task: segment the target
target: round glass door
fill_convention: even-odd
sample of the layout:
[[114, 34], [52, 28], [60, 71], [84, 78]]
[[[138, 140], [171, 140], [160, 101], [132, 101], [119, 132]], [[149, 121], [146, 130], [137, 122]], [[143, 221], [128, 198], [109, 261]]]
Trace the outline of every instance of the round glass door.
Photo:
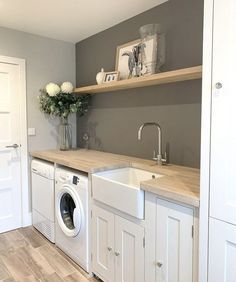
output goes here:
[[82, 218], [82, 212], [80, 202], [78, 198], [73, 191], [68, 188], [64, 188], [59, 194], [57, 198], [56, 208], [57, 210], [56, 215], [57, 213], [57, 219], [60, 226], [62, 230], [67, 236], [71, 237], [75, 237], [79, 232], [81, 228]]
[[60, 203], [60, 211], [62, 219], [65, 225], [68, 229], [72, 230], [75, 228], [74, 221], [73, 217], [75, 208], [76, 208], [75, 203], [73, 199], [69, 193], [66, 193], [62, 195]]

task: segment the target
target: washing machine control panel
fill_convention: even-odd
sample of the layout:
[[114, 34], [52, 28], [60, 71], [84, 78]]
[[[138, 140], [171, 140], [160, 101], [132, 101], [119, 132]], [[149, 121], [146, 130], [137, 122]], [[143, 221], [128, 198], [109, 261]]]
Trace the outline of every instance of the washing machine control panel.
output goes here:
[[85, 185], [87, 181], [84, 180], [84, 179], [77, 175], [70, 174], [64, 173], [63, 172], [61, 173], [56, 175], [56, 180], [62, 183], [68, 183], [66, 184], [76, 185], [80, 184], [80, 186], [83, 182]]
[[84, 174], [79, 174], [68, 172], [65, 170], [58, 168], [60, 169], [56, 169], [56, 174], [55, 172], [56, 177], [55, 177], [57, 182], [59, 183], [72, 185], [76, 186], [81, 189], [82, 188], [87, 189], [88, 183], [88, 177]]
[[76, 185], [79, 183], [79, 177], [77, 176], [73, 176], [72, 181], [73, 184]]

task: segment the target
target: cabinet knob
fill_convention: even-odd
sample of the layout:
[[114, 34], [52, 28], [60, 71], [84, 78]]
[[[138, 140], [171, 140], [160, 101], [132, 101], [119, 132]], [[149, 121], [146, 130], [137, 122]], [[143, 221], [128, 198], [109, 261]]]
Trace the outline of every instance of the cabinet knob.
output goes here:
[[107, 247], [107, 248], [109, 252], [112, 251], [112, 247]]
[[162, 267], [163, 263], [159, 262], [157, 262], [156, 264], [160, 269]]
[[221, 82], [217, 82], [215, 85], [216, 90], [217, 89], [221, 89], [223, 86]]
[[115, 252], [115, 256], [119, 256], [121, 254], [119, 252]]

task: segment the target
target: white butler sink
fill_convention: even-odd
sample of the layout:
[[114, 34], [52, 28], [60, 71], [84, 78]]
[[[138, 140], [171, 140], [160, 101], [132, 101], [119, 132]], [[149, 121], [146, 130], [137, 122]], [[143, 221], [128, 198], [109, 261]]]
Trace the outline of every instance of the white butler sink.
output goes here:
[[140, 189], [140, 182], [154, 178], [162, 177], [161, 175], [143, 170], [130, 167], [126, 167], [97, 173], [92, 174], [92, 185], [93, 197], [94, 199], [126, 213], [135, 217], [139, 219], [144, 219], [144, 191]]

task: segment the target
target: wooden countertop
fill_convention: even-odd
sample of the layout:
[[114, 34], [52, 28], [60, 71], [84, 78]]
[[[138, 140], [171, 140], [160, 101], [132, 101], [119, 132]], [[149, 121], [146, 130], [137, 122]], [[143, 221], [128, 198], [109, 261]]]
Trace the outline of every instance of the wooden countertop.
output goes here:
[[72, 168], [78, 170], [89, 173], [130, 166], [158, 173], [163, 175], [163, 177], [142, 182], [141, 183], [141, 189], [161, 196], [167, 198], [187, 204], [192, 206], [199, 207], [200, 181], [200, 171], [197, 169], [173, 165], [161, 166], [157, 166], [154, 161], [137, 158], [92, 150], [80, 149], [67, 151], [54, 150], [38, 151], [31, 152], [31, 156], [37, 158], [45, 160]]

